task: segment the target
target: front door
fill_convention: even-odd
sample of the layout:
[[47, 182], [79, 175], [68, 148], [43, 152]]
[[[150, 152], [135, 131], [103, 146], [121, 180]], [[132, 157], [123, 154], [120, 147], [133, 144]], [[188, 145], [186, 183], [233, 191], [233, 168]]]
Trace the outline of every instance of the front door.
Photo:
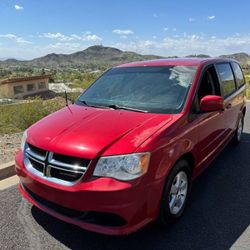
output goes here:
[[228, 131], [226, 123], [226, 115], [225, 111], [201, 112], [199, 108], [200, 101], [204, 96], [209, 95], [221, 95], [220, 87], [216, 71], [214, 66], [211, 66], [205, 70], [201, 78], [199, 86], [194, 100], [194, 112], [196, 112], [195, 121], [197, 125], [198, 135], [198, 141], [196, 146], [199, 153], [197, 161], [197, 172], [200, 167], [202, 171], [202, 166], [211, 159], [219, 147], [223, 145], [227, 137]]

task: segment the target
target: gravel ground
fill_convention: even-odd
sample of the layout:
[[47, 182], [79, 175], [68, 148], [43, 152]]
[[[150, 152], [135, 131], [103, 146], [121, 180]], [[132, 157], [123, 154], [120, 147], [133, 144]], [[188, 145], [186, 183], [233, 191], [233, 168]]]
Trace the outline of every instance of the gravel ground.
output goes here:
[[22, 133], [17, 133], [13, 134], [10, 134], [0, 135], [0, 164], [6, 163], [14, 160], [14, 156], [16, 151], [20, 148], [21, 139], [22, 137]]

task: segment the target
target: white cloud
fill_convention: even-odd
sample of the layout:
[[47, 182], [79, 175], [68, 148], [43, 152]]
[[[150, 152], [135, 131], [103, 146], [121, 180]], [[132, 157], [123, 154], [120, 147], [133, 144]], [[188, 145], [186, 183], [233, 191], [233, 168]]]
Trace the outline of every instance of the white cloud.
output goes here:
[[[71, 34], [70, 37], [71, 40], [82, 40], [82, 37], [76, 34]], [[64, 37], [65, 37], [65, 36], [64, 35]]]
[[208, 19], [211, 20], [215, 19], [215, 16], [213, 14], [212, 16], [208, 16]]
[[175, 31], [173, 32], [177, 31], [177, 28], [173, 28], [172, 31]]
[[16, 38], [16, 35], [12, 34], [0, 34], [0, 38], [16, 39], [14, 38]]
[[50, 33], [44, 33], [41, 35], [39, 36], [42, 37], [52, 39], [54, 39], [62, 41], [69, 41], [73, 40], [73, 38], [69, 36], [66, 36], [60, 33], [61, 32], [56, 33], [52, 33], [48, 32]]
[[187, 20], [190, 22], [195, 22], [197, 20], [195, 18], [191, 17]]
[[33, 43], [29, 41], [24, 39], [24, 38], [16, 36], [17, 35], [11, 34], [0, 34], [0, 38], [3, 38], [12, 40], [18, 43], [28, 44], [32, 44]]
[[168, 31], [170, 29], [168, 27], [164, 27], [163, 29], [164, 31]]
[[53, 33], [47, 32], [49, 33], [43, 33], [38, 37], [51, 39], [58, 40], [63, 42], [76, 41], [101, 41], [102, 39], [102, 38], [94, 34], [91, 34], [91, 32], [86, 32], [85, 34], [81, 35], [73, 34], [69, 35], [65, 35], [59, 32], [57, 33]]
[[131, 35], [135, 33], [131, 30], [127, 29], [128, 30], [114, 29], [112, 32], [119, 35]]
[[123, 50], [135, 51], [139, 53], [146, 54], [152, 54], [166, 56], [183, 56], [191, 54], [207, 54], [213, 56], [217, 56], [223, 54], [229, 54], [243, 51], [250, 54], [250, 34], [243, 35], [239, 36], [223, 37], [216, 37], [214, 36], [210, 37], [205, 35], [199, 34], [189, 34], [185, 33], [185, 35], [176, 37], [167, 37], [162, 40], [140, 40], [136, 42], [116, 43], [111, 45]]
[[58, 42], [60, 43], [51, 44], [47, 45], [48, 46], [43, 47], [43, 50], [51, 52], [68, 53], [73, 52], [77, 50], [80, 50], [83, 46], [79, 43], [62, 43]]
[[[191, 54], [207, 54], [213, 56], [217, 56], [223, 54], [229, 54], [238, 52], [242, 52], [250, 53], [250, 33], [242, 34], [237, 34], [226, 37], [221, 37], [200, 33], [192, 34], [186, 32], [180, 33], [176, 37], [175, 33], [165, 33], [165, 38], [160, 40], [160, 37], [151, 37], [150, 39], [140, 40], [139, 38], [133, 41], [129, 40], [129, 35], [126, 40], [120, 40], [111, 44], [104, 43], [105, 45], [114, 47], [128, 51], [134, 51], [143, 54], [152, 54], [164, 56], [183, 56]], [[46, 45], [37, 45], [25, 40], [25, 39], [14, 34], [8, 33], [10, 34], [0, 34], [0, 41], [2, 44], [0, 47], [0, 53], [1, 57], [5, 57], [22, 58], [27, 59], [45, 55], [49, 53], [71, 53], [82, 50], [98, 41], [98, 36], [94, 35], [90, 33], [81, 35], [76, 34], [64, 35], [61, 33], [49, 33], [48, 37], [51, 37], [50, 44]], [[27, 44], [24, 46], [18, 46], [15, 44], [10, 43], [8, 44], [1, 41], [5, 39], [9, 39], [19, 44]], [[70, 38], [71, 40], [60, 41], [59, 39], [66, 39]]]
[[9, 58], [13, 58], [32, 59], [38, 57], [44, 56], [50, 53], [66, 53], [64, 54], [73, 53], [82, 50], [86, 49], [88, 46], [79, 43], [63, 42], [57, 42], [59, 43], [44, 45], [36, 45], [32, 44], [28, 46], [21, 46], [23, 47], [17, 46], [0, 46], [0, 53], [1, 57]]
[[94, 34], [90, 34], [85, 36], [84, 35], [83, 40], [92, 41], [101, 41], [102, 39], [102, 38]]
[[24, 39], [24, 38], [21, 37], [17, 37], [16, 40], [17, 43], [32, 44], [33, 43], [29, 41]]
[[25, 9], [21, 6], [16, 4], [15, 6], [14, 4], [14, 7], [17, 11]]

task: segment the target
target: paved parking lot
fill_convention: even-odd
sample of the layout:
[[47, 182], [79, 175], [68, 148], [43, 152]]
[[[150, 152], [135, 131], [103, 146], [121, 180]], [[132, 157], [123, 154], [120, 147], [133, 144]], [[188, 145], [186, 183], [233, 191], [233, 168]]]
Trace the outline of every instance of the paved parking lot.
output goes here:
[[204, 173], [194, 183], [190, 203], [183, 218], [176, 224], [167, 229], [161, 229], [154, 225], [151, 225], [129, 236], [117, 237], [106, 236], [88, 232], [53, 218], [33, 207], [20, 197], [16, 186], [10, 188], [0, 192], [0, 249], [110, 249], [205, 249], [250, 249], [250, 105], [248, 105], [248, 113], [246, 119], [245, 130], [242, 142], [239, 146], [228, 145], [222, 153]]

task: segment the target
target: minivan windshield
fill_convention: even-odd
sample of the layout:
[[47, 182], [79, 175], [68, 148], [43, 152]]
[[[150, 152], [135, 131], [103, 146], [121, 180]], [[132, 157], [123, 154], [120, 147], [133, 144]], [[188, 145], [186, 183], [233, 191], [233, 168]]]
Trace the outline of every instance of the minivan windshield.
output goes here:
[[98, 79], [80, 96], [75, 104], [105, 108], [124, 109], [141, 112], [160, 113], [179, 113], [183, 108], [189, 90], [194, 78], [197, 67], [195, 66], [146, 66], [142, 67], [122, 67], [114, 68], [106, 72]]

